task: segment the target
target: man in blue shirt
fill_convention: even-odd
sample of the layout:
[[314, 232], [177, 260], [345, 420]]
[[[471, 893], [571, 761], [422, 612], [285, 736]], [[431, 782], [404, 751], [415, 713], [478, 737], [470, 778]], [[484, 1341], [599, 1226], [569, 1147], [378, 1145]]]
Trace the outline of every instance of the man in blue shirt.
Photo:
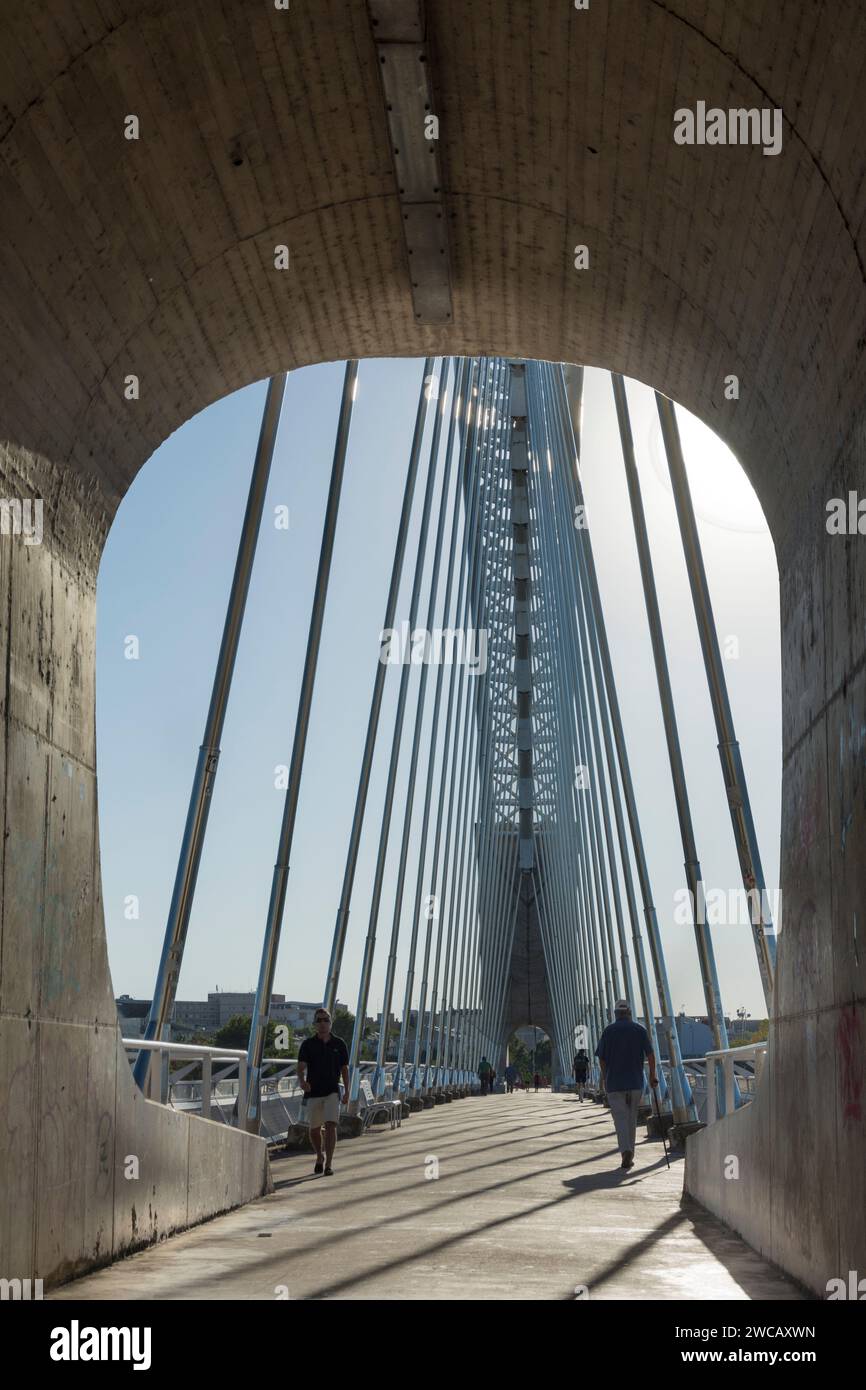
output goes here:
[[615, 1020], [605, 1028], [599, 1040], [595, 1055], [599, 1059], [603, 1086], [606, 1092], [622, 1157], [621, 1168], [626, 1171], [633, 1166], [638, 1109], [643, 1088], [643, 1058], [648, 1059], [650, 1086], [657, 1087], [656, 1061], [650, 1038], [645, 1029], [633, 1021], [629, 1001], [621, 1000], [614, 1005]]

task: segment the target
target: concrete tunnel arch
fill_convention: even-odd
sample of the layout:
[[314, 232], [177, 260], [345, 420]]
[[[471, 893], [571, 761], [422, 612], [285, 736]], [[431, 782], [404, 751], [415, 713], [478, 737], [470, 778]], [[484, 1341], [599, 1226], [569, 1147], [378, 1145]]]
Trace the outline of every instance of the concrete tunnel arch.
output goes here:
[[[94, 723], [94, 594], [99, 555], [114, 511], [136, 472], [168, 433], [217, 398], [279, 369], [350, 356], [499, 353], [603, 365], [659, 388], [708, 423], [737, 454], [757, 491], [777, 547], [782, 601], [784, 760], [782, 882], [786, 908], [767, 1075], [756, 1103], [689, 1145], [687, 1187], [764, 1253], [816, 1291], [866, 1257], [863, 1084], [866, 964], [856, 929], [866, 865], [866, 568], [858, 537], [827, 535], [826, 500], [856, 491], [864, 472], [865, 177], [857, 156], [865, 109], [866, 14], [851, 0], [838, 6], [832, 25], [789, 0], [756, 22], [747, 0], [706, 6], [698, 20], [687, 0], [596, 2], [584, 13], [553, 0], [504, 0], [502, 6], [446, 0], [425, 7], [432, 84], [436, 95], [452, 311], [448, 323], [417, 323], [375, 42], [366, 6], [337, 0], [281, 11], [247, 0], [205, 13], [190, 0], [119, 0], [110, 23], [96, 0], [81, 0], [74, 18], [51, 6], [4, 15], [0, 33], [15, 61], [0, 102], [2, 269], [5, 327], [0, 344], [0, 465], [3, 495], [44, 498], [47, 530], [41, 547], [2, 542], [3, 802], [2, 1072], [9, 1116], [0, 1151], [3, 1268], [56, 1282], [260, 1192], [268, 1177], [261, 1143], [153, 1108], [134, 1092], [118, 1037], [100, 900]], [[673, 111], [698, 102], [783, 109], [783, 152], [674, 144]], [[142, 1154], [152, 1191], [133, 1196], [120, 1164], [130, 1150]], [[734, 1150], [747, 1181], [722, 1181], [722, 1157]], [[291, 245], [291, 270], [274, 269], [275, 244]], [[140, 113], [139, 140], [122, 137], [127, 113]], [[590, 270], [574, 269], [575, 245], [589, 246]], [[725, 399], [724, 380], [734, 374], [740, 398]], [[130, 373], [140, 381], [137, 401], [124, 395]]]

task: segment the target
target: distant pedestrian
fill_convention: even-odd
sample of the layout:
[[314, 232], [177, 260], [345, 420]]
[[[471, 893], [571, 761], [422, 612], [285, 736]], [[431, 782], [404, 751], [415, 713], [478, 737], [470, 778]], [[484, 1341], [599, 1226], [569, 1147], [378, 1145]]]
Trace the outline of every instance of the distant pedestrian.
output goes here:
[[483, 1054], [478, 1067], [478, 1073], [481, 1084], [481, 1095], [487, 1095], [491, 1088], [491, 1077], [492, 1071], [491, 1064]]
[[490, 1079], [490, 1092], [493, 1093], [497, 1073], [491, 1064]]
[[506, 1085], [508, 1094], [512, 1094], [514, 1089], [517, 1078], [517, 1069], [513, 1063], [509, 1063], [506, 1067], [505, 1072]]
[[[323, 1007], [315, 1013], [316, 1034], [303, 1040], [298, 1054], [297, 1075], [304, 1094], [303, 1104], [305, 1117], [310, 1129], [310, 1138], [316, 1154], [314, 1175], [333, 1175], [332, 1161], [336, 1142], [340, 1107], [339, 1082], [342, 1078], [345, 1103], [349, 1101], [349, 1056], [345, 1041], [331, 1032], [331, 1014]], [[322, 1137], [324, 1126], [324, 1147]]]
[[586, 1081], [588, 1073], [589, 1059], [585, 1050], [580, 1048], [574, 1058], [573, 1065], [573, 1072], [579, 1101], [583, 1104]]
[[632, 1020], [630, 1004], [621, 999], [614, 1006], [615, 1020], [603, 1030], [595, 1054], [600, 1061], [603, 1085], [606, 1091], [622, 1157], [621, 1168], [625, 1171], [633, 1167], [638, 1109], [643, 1089], [643, 1059], [648, 1061], [650, 1086], [655, 1089], [657, 1085], [656, 1062], [650, 1038], [645, 1029]]
[[535, 1092], [537, 1093], [539, 1089], [541, 1082], [541, 1078], [540, 1074], [536, 1072], [534, 1075], [534, 1084]]

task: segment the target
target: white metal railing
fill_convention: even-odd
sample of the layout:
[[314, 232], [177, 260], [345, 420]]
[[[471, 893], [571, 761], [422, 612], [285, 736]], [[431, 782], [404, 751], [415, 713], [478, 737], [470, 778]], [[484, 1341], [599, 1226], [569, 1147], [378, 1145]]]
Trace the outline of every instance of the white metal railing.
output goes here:
[[[142, 1049], [156, 1055], [149, 1069], [145, 1092], [148, 1099], [231, 1125], [237, 1124], [236, 1097], [246, 1089], [247, 1053], [245, 1049], [219, 1048], [198, 1044], [123, 1038], [123, 1044], [132, 1065]], [[302, 1091], [296, 1076], [297, 1059], [267, 1058], [262, 1061], [261, 1087], [263, 1132], [272, 1141], [284, 1140], [290, 1124], [302, 1122]], [[385, 1063], [384, 1098], [388, 1100], [394, 1097], [395, 1063]], [[359, 1068], [362, 1079], [369, 1079], [376, 1066], [373, 1061], [360, 1061]], [[404, 1066], [404, 1083], [408, 1081], [411, 1067]], [[361, 1113], [366, 1109], [362, 1092]], [[274, 1113], [265, 1122], [268, 1109]]]
[[[211, 1118], [215, 1087], [233, 1086], [233, 1090], [222, 1090], [223, 1096], [236, 1096], [246, 1082], [247, 1051], [239, 1049], [217, 1048], [194, 1044], [138, 1039], [123, 1039], [124, 1046], [131, 1061], [142, 1050], [156, 1054], [160, 1065], [151, 1064], [145, 1089], [148, 1098], [166, 1104], [172, 1103], [171, 1086], [184, 1078], [171, 1071], [171, 1061], [187, 1060], [192, 1064], [183, 1070], [184, 1075], [193, 1069], [193, 1065], [201, 1066], [200, 1113], [205, 1118]], [[228, 1082], [228, 1074], [237, 1070], [237, 1081]], [[215, 1063], [217, 1067], [216, 1078], [213, 1073]]]
[[[706, 1121], [709, 1125], [719, 1118], [717, 1068], [721, 1065], [722, 1073], [722, 1114], [731, 1114], [738, 1107], [735, 1089], [735, 1065], [739, 1065], [736, 1075], [736, 1085], [739, 1092], [739, 1106], [750, 1103], [754, 1097], [766, 1060], [768, 1045], [766, 1041], [706, 1053], [707, 1069], [706, 1098]], [[751, 1073], [740, 1064], [753, 1064]]]

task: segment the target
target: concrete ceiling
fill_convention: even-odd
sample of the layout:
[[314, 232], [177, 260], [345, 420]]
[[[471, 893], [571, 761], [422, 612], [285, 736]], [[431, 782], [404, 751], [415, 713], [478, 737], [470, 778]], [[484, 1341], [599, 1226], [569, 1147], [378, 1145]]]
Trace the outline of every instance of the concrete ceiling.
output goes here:
[[[599, 0], [579, 12], [566, 0], [429, 0], [427, 30], [448, 231], [453, 321], [419, 327], [413, 309], [400, 205], [370, 16], [363, 0], [292, 0], [287, 12], [261, 0], [200, 4], [185, 0], [28, 0], [5, 8], [0, 24], [0, 382], [0, 435], [18, 472], [49, 466], [57, 495], [99, 517], [95, 545], [134, 474], [167, 435], [210, 402], [278, 369], [349, 356], [490, 352], [580, 361], [610, 367], [658, 386], [707, 420], [737, 450], [759, 491], [781, 551], [809, 482], [830, 474], [845, 445], [859, 457], [866, 386], [862, 350], [866, 316], [862, 136], [866, 111], [866, 8], [857, 0], [834, 0], [832, 7], [795, 0]], [[755, 148], [677, 146], [672, 113], [699, 100], [710, 105], [783, 108], [784, 150], [772, 158]], [[290, 247], [290, 270], [274, 269], [274, 246]], [[590, 270], [574, 269], [573, 247], [589, 246]], [[724, 377], [739, 376], [740, 400], [724, 399]], [[140, 400], [124, 399], [124, 378], [140, 377]], [[123, 138], [128, 114], [140, 119], [140, 139]], [[69, 546], [83, 545], [70, 522]]]

